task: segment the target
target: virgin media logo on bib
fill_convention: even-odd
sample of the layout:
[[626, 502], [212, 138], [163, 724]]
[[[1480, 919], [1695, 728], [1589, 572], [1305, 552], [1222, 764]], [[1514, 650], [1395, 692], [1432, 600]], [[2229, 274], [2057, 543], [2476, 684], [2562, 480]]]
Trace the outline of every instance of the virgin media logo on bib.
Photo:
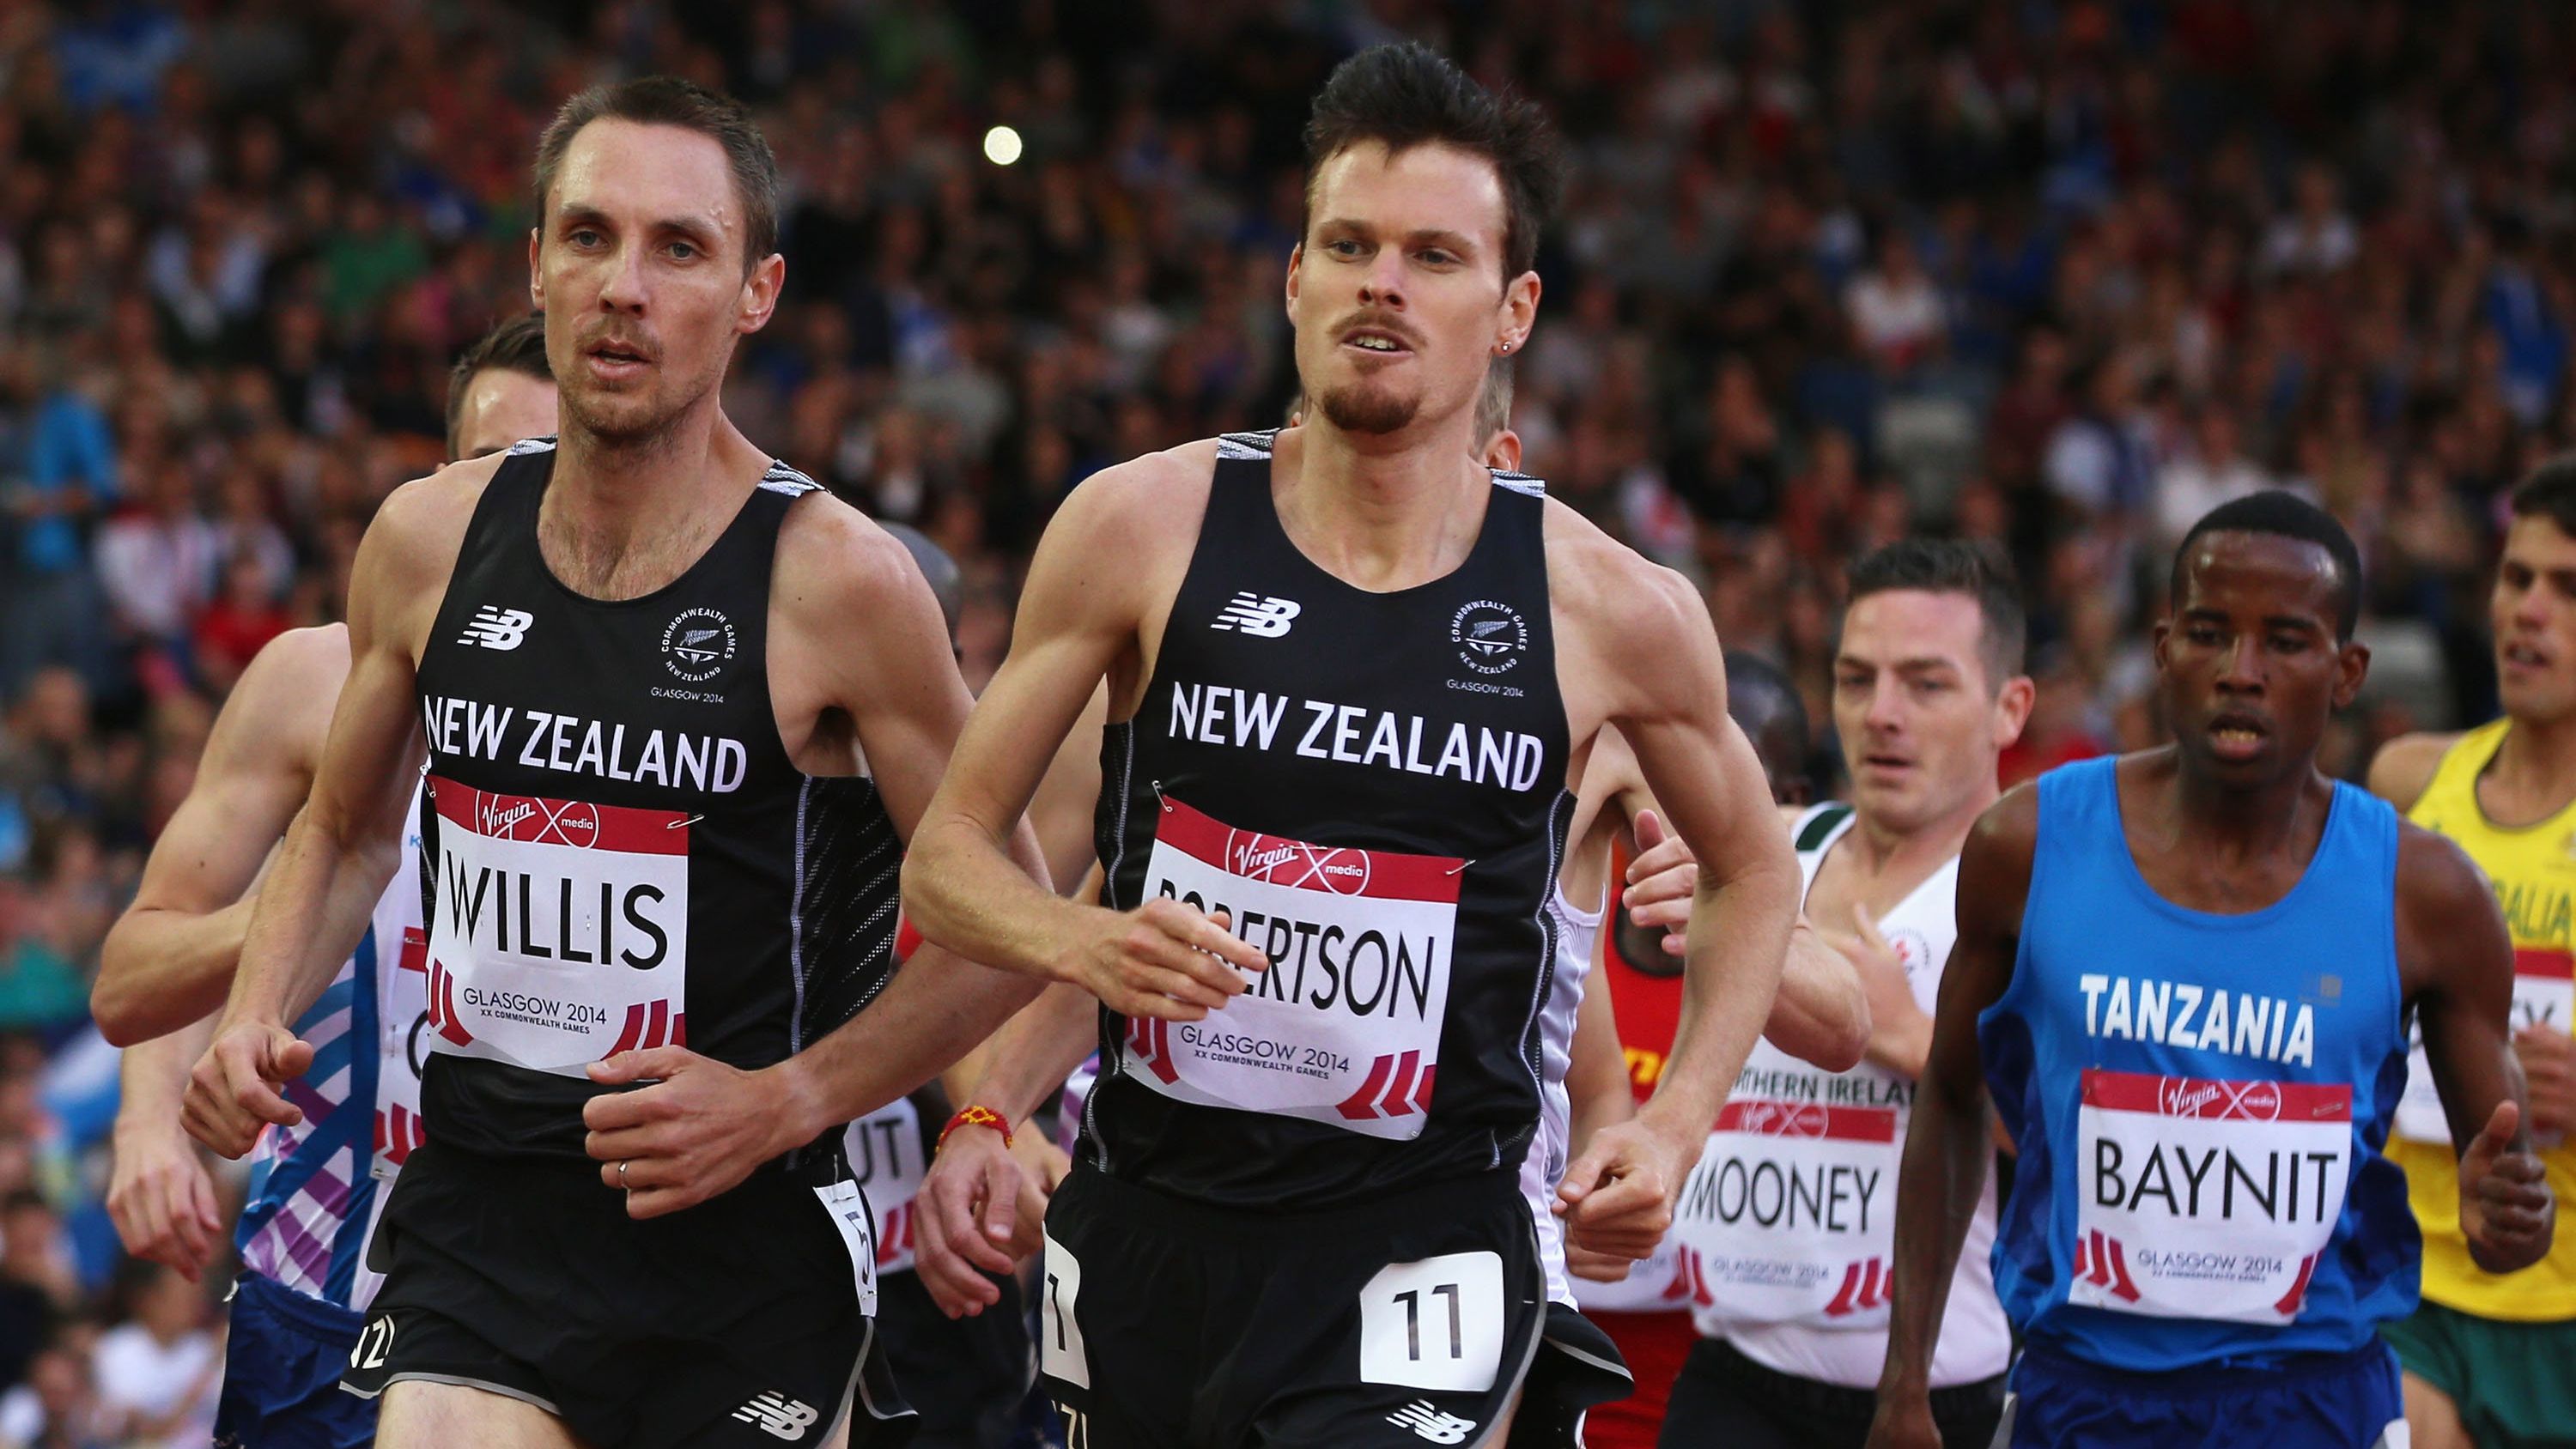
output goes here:
[[1365, 892], [1370, 876], [1369, 852], [1360, 850], [1323, 848], [1255, 832], [1233, 832], [1225, 851], [1227, 867], [1244, 878], [1296, 888], [1319, 888], [1346, 894]]
[[493, 838], [552, 843], [588, 848], [598, 844], [600, 819], [597, 808], [586, 804], [479, 793], [475, 805], [477, 833]]
[[1181, 1101], [1323, 1121], [1365, 1135], [1406, 1141], [1419, 1135], [1430, 1107], [1452, 963], [1462, 860], [1309, 842], [1228, 825], [1174, 798], [1157, 811], [1146, 888], [1206, 912], [1226, 911], [1235, 935], [1265, 952], [1271, 967], [1248, 978], [1248, 990], [1200, 1023], [1128, 1022], [1121, 1064], [1143, 1086]]
[[2347, 1084], [2228, 1080], [2090, 1070], [2081, 1077], [2076, 1235], [2068, 1246], [2069, 1302], [2142, 1315], [2280, 1324], [2296, 1319], [2318, 1258], [2329, 1245], [2345, 1202], [2351, 1146], [2351, 1089]]

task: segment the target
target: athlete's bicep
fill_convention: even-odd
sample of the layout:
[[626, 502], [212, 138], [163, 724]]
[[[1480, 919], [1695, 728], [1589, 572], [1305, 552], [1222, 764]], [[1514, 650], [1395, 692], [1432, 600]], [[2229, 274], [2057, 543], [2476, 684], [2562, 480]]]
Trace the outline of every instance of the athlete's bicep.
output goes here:
[[1685, 592], [1639, 610], [1618, 657], [1630, 705], [1611, 719], [1648, 797], [1659, 804], [1698, 860], [1705, 880], [1723, 883], [1752, 870], [1795, 870], [1786, 837], [1777, 824], [1765, 774], [1751, 744], [1727, 712], [1722, 665], [1714, 631], [1696, 597]]
[[[838, 652], [846, 671], [831, 701], [851, 718], [869, 772], [900, 835], [909, 842], [943, 776], [972, 701], [955, 662], [939, 607], [926, 582], [906, 559], [902, 569], [878, 569], [855, 585], [867, 596], [851, 601], [860, 612], [840, 614], [832, 622], [838, 632], [848, 617], [866, 618], [865, 632]], [[885, 537], [880, 548], [891, 553], [902, 546]]]
[[428, 630], [422, 615], [434, 609], [443, 587], [428, 587], [417, 551], [424, 540], [392, 518], [390, 503], [362, 542], [353, 569], [349, 613], [350, 668], [334, 709], [312, 789], [310, 812], [313, 826], [343, 846], [398, 837], [425, 747], [416, 692], [415, 647]]
[[188, 794], [154, 843], [132, 908], [203, 915], [230, 905], [247, 893], [272, 848], [305, 801], [332, 700], [345, 670], [345, 647], [333, 631], [301, 630], [280, 637], [256, 655], [215, 720]]
[[1123, 571], [1110, 562], [1121, 556], [1116, 537], [1128, 520], [1115, 486], [1097, 478], [1076, 491], [1043, 536], [1023, 586], [1010, 652], [975, 706], [958, 745], [958, 763], [939, 795], [939, 807], [994, 832], [1026, 811], [1051, 758], [1137, 635], [1139, 592], [1132, 567]]
[[1955, 942], [1943, 968], [1923, 1084], [1955, 1101], [1971, 1101], [1983, 1092], [1982, 1056], [1976, 1034], [1979, 1016], [2008, 990], [2016, 963], [2020, 929], [2035, 842], [2035, 794], [2025, 786], [1988, 809], [1971, 832], [1961, 854], [1954, 899]]

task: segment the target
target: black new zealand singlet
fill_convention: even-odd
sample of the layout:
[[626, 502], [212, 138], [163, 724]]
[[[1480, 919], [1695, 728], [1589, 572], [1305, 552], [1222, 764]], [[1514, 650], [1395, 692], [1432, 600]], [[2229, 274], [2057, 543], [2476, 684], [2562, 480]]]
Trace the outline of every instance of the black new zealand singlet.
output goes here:
[[1533, 480], [1498, 474], [1476, 543], [1453, 574], [1413, 588], [1377, 594], [1348, 585], [1304, 556], [1283, 531], [1271, 498], [1269, 437], [1222, 438], [1205, 519], [1137, 716], [1107, 730], [1097, 834], [1112, 906], [1125, 909], [1158, 894], [1231, 913], [1234, 931], [1274, 961], [1247, 992], [1199, 1023], [1170, 1023], [1103, 1014], [1103, 1074], [1089, 1104], [1084, 1153], [1109, 1175], [1216, 1205], [1268, 1210], [1331, 1207], [1401, 1187], [1517, 1164], [1539, 1113], [1537, 1018], [1555, 952], [1546, 910], [1574, 799], [1564, 788], [1569, 744], [1553, 654], [1541, 487]]
[[423, 870], [429, 900], [428, 1007], [433, 1056], [422, 1081], [425, 1121], [434, 1141], [481, 1153], [583, 1156], [584, 1065], [627, 1049], [674, 1044], [747, 1069], [773, 1064], [840, 1024], [869, 1000], [891, 972], [900, 843], [870, 781], [805, 777], [784, 752], [766, 678], [766, 628], [776, 539], [790, 505], [818, 484], [775, 463], [706, 553], [669, 585], [637, 599], [600, 602], [566, 588], [541, 559], [535, 524], [555, 458], [551, 439], [512, 448], [480, 499], [417, 673], [430, 753]]

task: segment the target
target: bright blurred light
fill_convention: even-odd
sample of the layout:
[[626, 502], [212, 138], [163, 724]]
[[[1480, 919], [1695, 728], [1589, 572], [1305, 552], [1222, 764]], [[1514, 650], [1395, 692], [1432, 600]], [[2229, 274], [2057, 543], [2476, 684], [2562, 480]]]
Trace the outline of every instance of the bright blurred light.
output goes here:
[[1013, 164], [1023, 155], [1023, 140], [1016, 130], [1006, 125], [997, 125], [988, 130], [983, 139], [983, 155], [993, 164], [1006, 167]]

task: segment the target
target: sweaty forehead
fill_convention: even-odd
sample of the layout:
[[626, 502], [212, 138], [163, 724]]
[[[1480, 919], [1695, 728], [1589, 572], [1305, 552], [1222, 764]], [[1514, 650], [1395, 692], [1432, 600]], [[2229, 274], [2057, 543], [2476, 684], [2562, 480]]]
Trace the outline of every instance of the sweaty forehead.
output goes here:
[[2193, 540], [2181, 572], [2182, 596], [2176, 600], [2178, 607], [2209, 607], [2279, 614], [2315, 613], [2331, 627], [2338, 621], [2341, 586], [2334, 557], [2324, 546], [2307, 540], [2269, 533], [2211, 532]]
[[1983, 614], [1978, 600], [1964, 592], [1890, 588], [1853, 601], [1846, 610], [1839, 652], [1843, 657], [1883, 665], [1938, 657], [1963, 666], [1976, 659], [1983, 637]]
[[693, 220], [738, 238], [745, 220], [725, 147], [713, 137], [680, 127], [637, 123], [613, 118], [594, 121], [582, 128], [568, 145], [554, 179], [552, 201], [558, 211], [579, 207], [615, 220], [649, 224], [665, 220]]
[[1393, 152], [1380, 140], [1363, 140], [1337, 151], [1317, 167], [1310, 196], [1310, 224], [1353, 220], [1393, 234], [1425, 229], [1456, 231], [1496, 254], [1503, 244], [1508, 209], [1500, 173], [1491, 159], [1444, 143], [1426, 142]]

